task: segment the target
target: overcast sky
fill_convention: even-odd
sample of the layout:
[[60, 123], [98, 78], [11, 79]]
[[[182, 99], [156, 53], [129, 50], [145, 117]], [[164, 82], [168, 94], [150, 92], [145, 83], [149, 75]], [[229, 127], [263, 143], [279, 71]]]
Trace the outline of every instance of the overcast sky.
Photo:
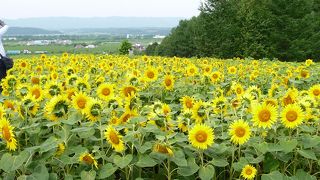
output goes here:
[[60, 16], [81, 17], [96, 17], [119, 16], [157, 17], [183, 17], [188, 18], [199, 14], [198, 10], [201, 0], [1, 0], [0, 5], [1, 9], [0, 18], [8, 19], [12, 19], [34, 17], [56, 17]]

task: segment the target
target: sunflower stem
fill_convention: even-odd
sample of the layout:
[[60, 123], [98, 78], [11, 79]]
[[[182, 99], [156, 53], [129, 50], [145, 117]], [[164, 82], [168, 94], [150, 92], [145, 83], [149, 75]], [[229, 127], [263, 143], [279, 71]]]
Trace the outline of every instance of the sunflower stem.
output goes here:
[[[102, 125], [101, 120], [99, 120], [100, 132], [100, 140], [101, 146], [101, 150], [102, 152], [104, 148], [102, 147], [104, 147], [103, 136]], [[102, 163], [104, 166], [105, 163], [104, 158], [102, 158]]]

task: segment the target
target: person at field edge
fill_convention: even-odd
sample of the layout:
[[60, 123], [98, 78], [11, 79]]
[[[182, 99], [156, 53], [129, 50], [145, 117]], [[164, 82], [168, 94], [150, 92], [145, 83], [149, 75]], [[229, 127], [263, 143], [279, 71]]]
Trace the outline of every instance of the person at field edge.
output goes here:
[[[2, 39], [2, 35], [3, 37], [4, 33], [6, 33], [9, 27], [3, 22], [5, 21], [0, 20], [0, 59], [1, 57], [0, 64], [0, 81], [4, 78], [6, 77], [6, 73], [8, 69], [5, 64], [3, 59], [6, 58], [7, 58], [5, 50], [3, 46]], [[0, 92], [2, 91], [2, 87], [0, 85]]]

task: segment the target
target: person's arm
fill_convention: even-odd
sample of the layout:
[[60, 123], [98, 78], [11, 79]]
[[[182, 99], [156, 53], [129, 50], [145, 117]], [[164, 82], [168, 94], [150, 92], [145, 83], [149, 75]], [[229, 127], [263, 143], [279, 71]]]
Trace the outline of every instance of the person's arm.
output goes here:
[[0, 36], [1, 36], [5, 33], [6, 33], [9, 27], [8, 25], [4, 25], [1, 29], [0, 27]]

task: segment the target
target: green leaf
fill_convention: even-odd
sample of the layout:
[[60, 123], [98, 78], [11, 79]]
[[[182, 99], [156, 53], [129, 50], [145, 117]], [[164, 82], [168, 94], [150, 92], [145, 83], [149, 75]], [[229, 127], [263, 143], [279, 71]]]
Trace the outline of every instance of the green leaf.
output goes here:
[[215, 158], [211, 161], [209, 162], [215, 166], [220, 167], [224, 167], [229, 165], [229, 162], [228, 164], [227, 160], [219, 158]]
[[312, 150], [298, 150], [297, 152], [302, 156], [309, 159], [316, 160], [317, 160], [317, 158], [315, 154]]
[[144, 155], [146, 154], [142, 155], [141, 155], [138, 162], [136, 164], [137, 166], [142, 167], [152, 167], [156, 165], [158, 163], [154, 161], [156, 160], [154, 160], [148, 155]]
[[81, 180], [95, 180], [96, 174], [96, 172], [95, 171], [91, 171], [87, 172], [88, 171], [82, 171], [80, 175], [81, 175]]
[[280, 144], [284, 152], [287, 153], [291, 152], [294, 148], [295, 149], [298, 144], [298, 141], [295, 139], [291, 140], [283, 141], [280, 141]]
[[292, 179], [297, 180], [314, 180], [318, 179], [316, 177], [309, 174], [304, 171], [302, 170], [304, 169], [301, 169], [297, 170], [295, 177], [294, 175]]
[[49, 176], [49, 180], [58, 180], [59, 179], [57, 174], [55, 173], [50, 173]]
[[48, 180], [49, 178], [49, 174], [47, 168], [46, 169], [45, 165], [42, 164], [42, 165], [37, 166], [34, 170], [30, 176], [28, 176], [28, 179], [32, 179], [36, 180], [41, 179], [46, 179]]
[[175, 150], [174, 151], [174, 156], [170, 159], [178, 166], [187, 166], [187, 160], [185, 159], [185, 155], [183, 150], [179, 149]]
[[199, 170], [199, 166], [195, 163], [195, 159], [193, 157], [189, 157], [187, 161], [189, 163], [187, 163], [188, 165], [183, 167], [179, 167], [177, 172], [179, 172], [177, 173], [183, 176], [190, 176], [197, 172]]
[[264, 172], [271, 172], [277, 169], [278, 169], [278, 168], [280, 165], [279, 161], [276, 159], [274, 157], [271, 153], [267, 153], [263, 162], [263, 168]]
[[116, 165], [122, 169], [123, 168], [129, 165], [133, 158], [134, 157], [130, 154], [127, 155], [122, 157], [118, 155], [115, 155], [113, 160]]
[[235, 171], [240, 172], [245, 165], [249, 164], [247, 160], [245, 158], [241, 157], [239, 161], [233, 164], [233, 167]]
[[215, 170], [213, 166], [211, 165], [209, 165], [205, 167], [201, 167], [199, 171], [199, 176], [201, 180], [208, 180], [212, 179], [215, 173]]
[[4, 170], [4, 171], [9, 173], [10, 172], [14, 171], [20, 168], [20, 166], [22, 166], [24, 162], [26, 162], [30, 155], [27, 151], [23, 151], [18, 154], [20, 155], [14, 156], [10, 155], [12, 154], [7, 153], [3, 155], [0, 161], [0, 169]]
[[104, 179], [111, 176], [118, 168], [113, 166], [111, 163], [108, 163], [101, 167], [100, 171], [99, 169], [99, 174], [98, 178], [100, 179]]
[[45, 141], [45, 142], [40, 145], [40, 153], [43, 153], [51, 150], [57, 148], [58, 144], [58, 142], [52, 135], [50, 138]]
[[268, 150], [268, 144], [265, 142], [261, 143], [257, 143], [255, 146], [256, 149], [263, 154], [265, 154]]
[[261, 180], [283, 180], [284, 175], [283, 175], [278, 171], [274, 171], [268, 174], [264, 174], [261, 176]]

